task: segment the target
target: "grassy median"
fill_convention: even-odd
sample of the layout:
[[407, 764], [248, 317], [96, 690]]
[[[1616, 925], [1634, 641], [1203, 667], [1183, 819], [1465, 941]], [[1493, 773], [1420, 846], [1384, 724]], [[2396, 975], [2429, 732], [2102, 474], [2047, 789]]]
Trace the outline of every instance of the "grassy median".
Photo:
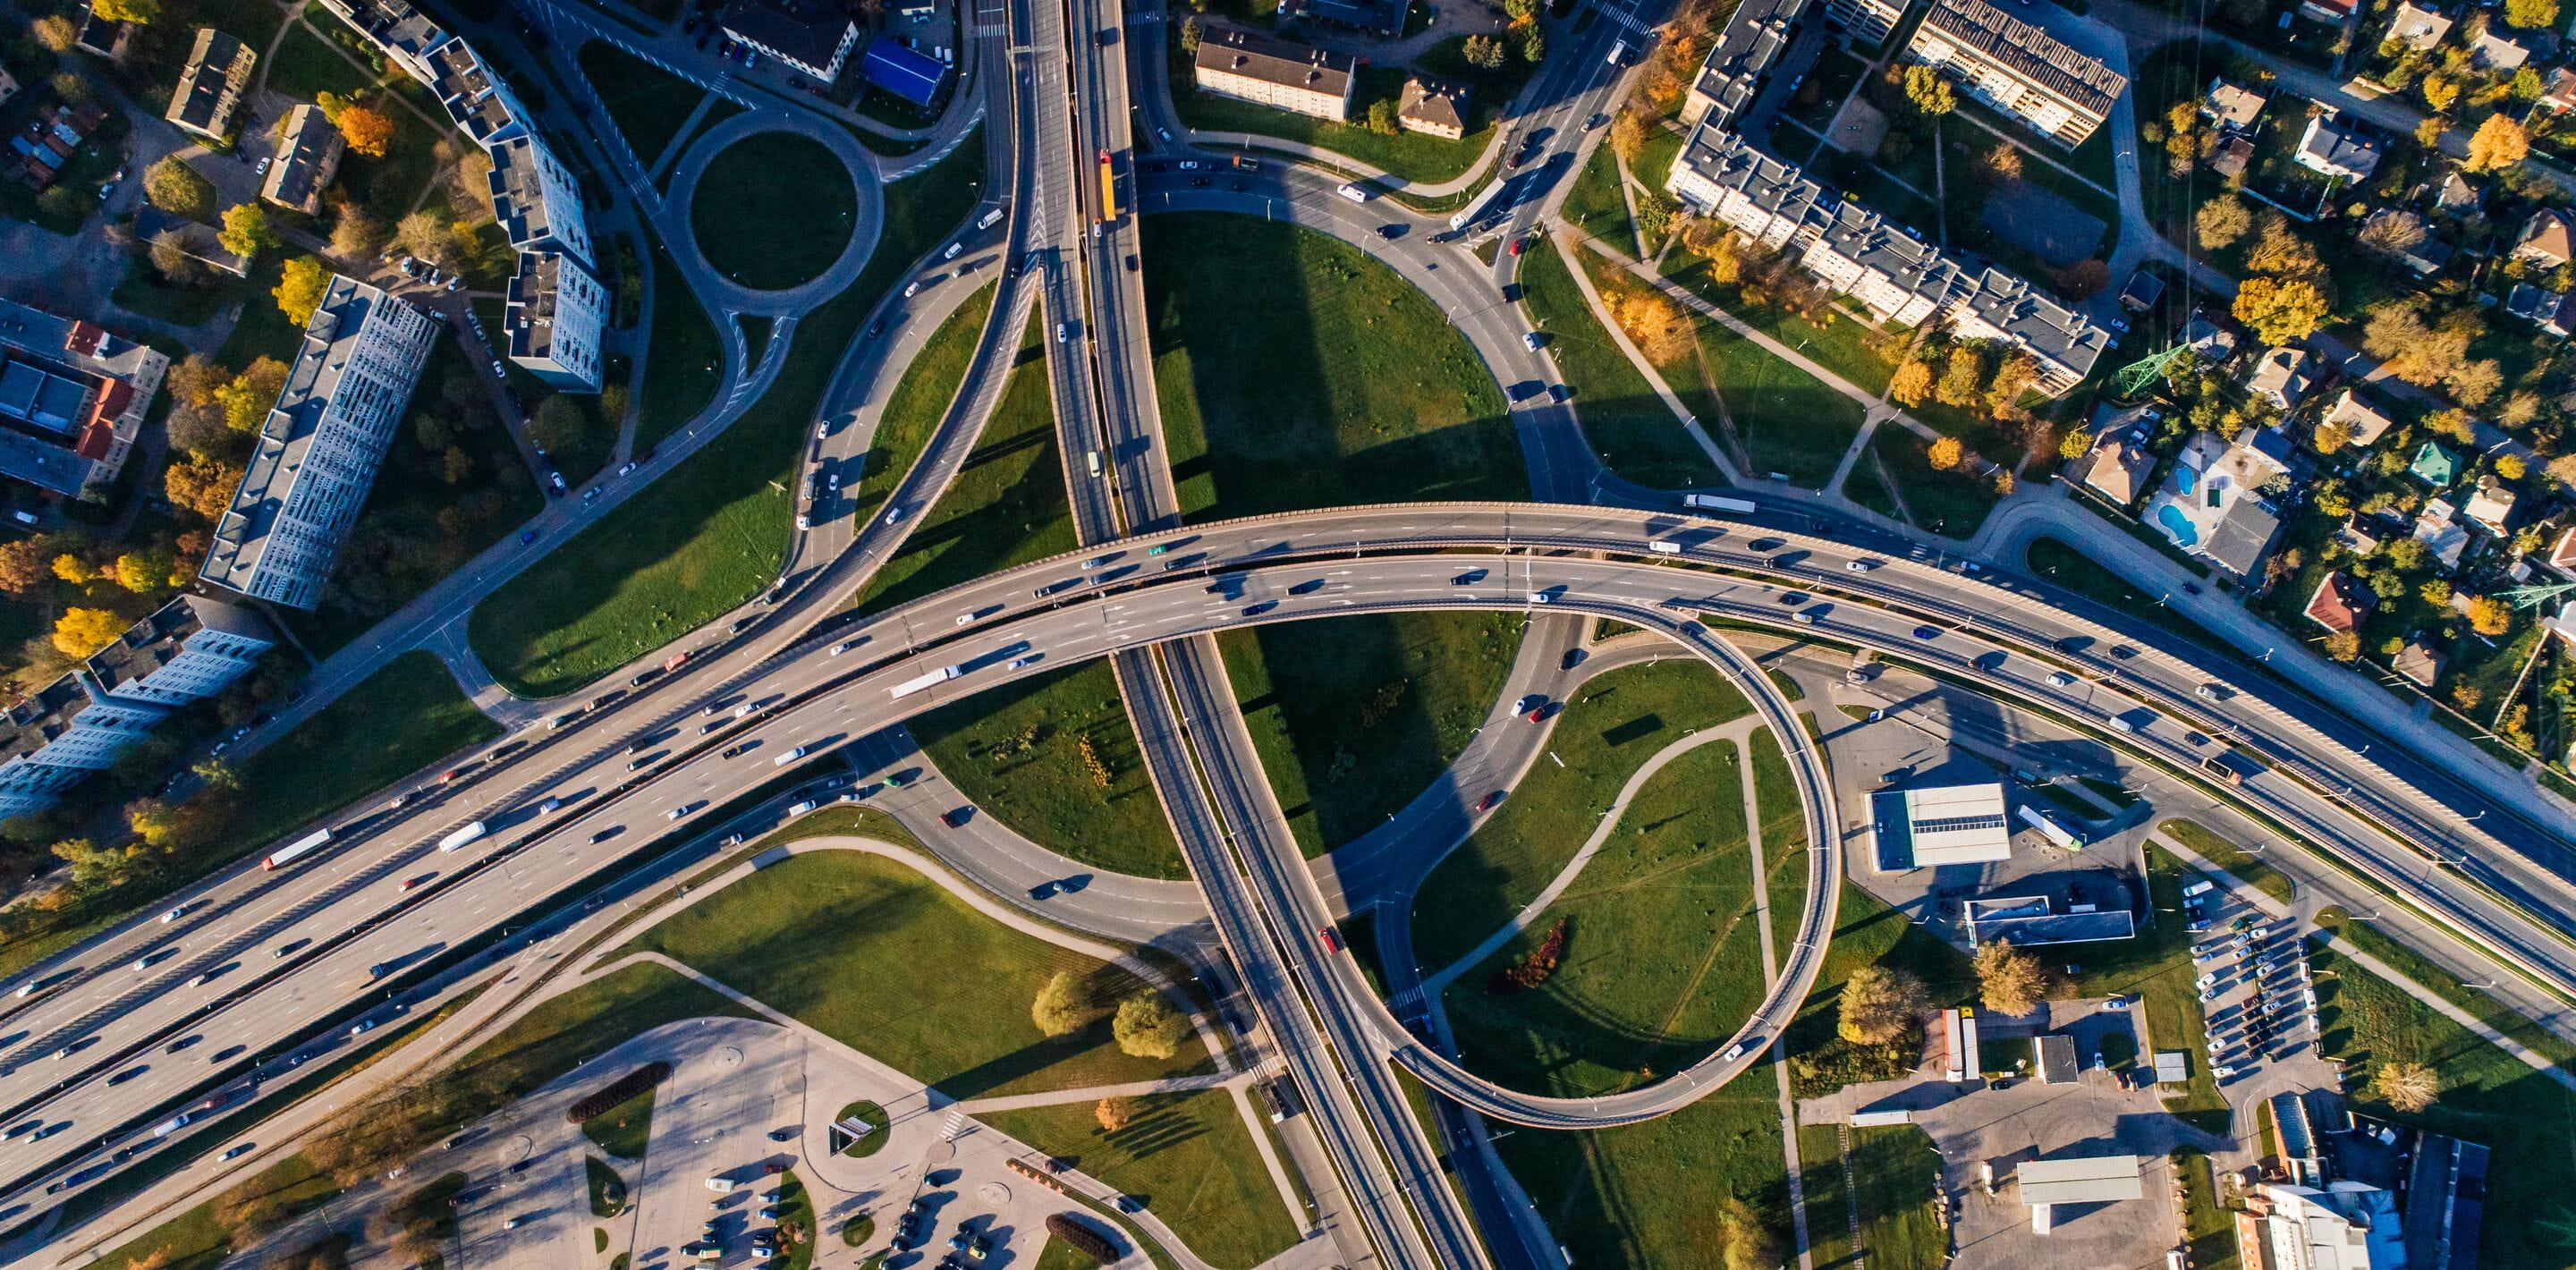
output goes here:
[[1091, 1101], [982, 1115], [996, 1129], [1144, 1201], [1147, 1209], [1175, 1232], [1194, 1254], [1220, 1270], [1247, 1270], [1292, 1247], [1300, 1238], [1231, 1095], [1222, 1089], [1133, 1098], [1133, 1121], [1115, 1133], [1100, 1130]]
[[[281, 738], [241, 763], [240, 811], [228, 836], [244, 856], [328, 813], [357, 801], [460, 749], [499, 737], [503, 730], [473, 706], [437, 658], [424, 650], [401, 654]], [[386, 727], [386, 720], [401, 720], [401, 727]]]
[[926, 752], [969, 803], [1037, 843], [1097, 869], [1151, 878], [1178, 879], [1189, 875], [1147, 772], [1108, 660], [1095, 659], [1054, 673], [982, 692], [915, 719], [910, 727]]

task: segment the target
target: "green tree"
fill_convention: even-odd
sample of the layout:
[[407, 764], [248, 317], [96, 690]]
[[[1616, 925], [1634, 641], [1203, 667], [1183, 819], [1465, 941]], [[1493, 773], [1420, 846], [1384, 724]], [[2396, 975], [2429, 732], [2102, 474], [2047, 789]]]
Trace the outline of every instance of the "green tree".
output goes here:
[[1381, 98], [1370, 103], [1366, 117], [1366, 124], [1370, 131], [1389, 136], [1397, 135], [1401, 131], [1396, 104], [1390, 100]]
[[283, 241], [271, 225], [264, 209], [255, 204], [243, 203], [224, 210], [218, 241], [225, 250], [245, 258], [250, 258], [283, 245]]
[[282, 314], [299, 327], [307, 324], [327, 293], [333, 275], [317, 258], [306, 256], [284, 262], [279, 283], [271, 292]]
[[552, 454], [562, 454], [578, 447], [590, 431], [590, 422], [586, 411], [569, 397], [559, 394], [549, 397], [539, 405], [529, 425], [530, 438], [541, 448]]
[[1146, 990], [1120, 1000], [1112, 1025], [1113, 1036], [1122, 1052], [1134, 1057], [1168, 1059], [1177, 1055], [1182, 1040], [1190, 1031], [1189, 1021], [1172, 1008], [1157, 992]]
[[2505, 21], [2512, 27], [2528, 30], [2537, 30], [2552, 27], [2558, 12], [2557, 0], [2507, 0], [2504, 7]]
[[1055, 973], [1041, 989], [1032, 1005], [1032, 1020], [1042, 1033], [1051, 1037], [1061, 1037], [1079, 1031], [1098, 1019], [1103, 1012], [1097, 1004], [1086, 981], [1070, 972], [1060, 970]]
[[1984, 377], [1983, 359], [1977, 348], [1961, 343], [1950, 348], [1946, 366], [1935, 389], [1935, 399], [1944, 405], [1963, 407], [1975, 402]]
[[1918, 1025], [1918, 1017], [1929, 1005], [1928, 994], [1920, 980], [1905, 971], [1872, 964], [1853, 970], [1840, 993], [1838, 1031], [1842, 1038], [1856, 1044], [1885, 1045], [1904, 1037]]
[[1527, 32], [1520, 51], [1524, 61], [1534, 64], [1543, 60], [1545, 51], [1543, 37], [1539, 29], [1533, 24]]
[[1485, 70], [1500, 69], [1505, 59], [1505, 50], [1500, 40], [1494, 37], [1485, 35], [1475, 35], [1467, 38], [1462, 48], [1462, 55], [1469, 64]]
[[274, 358], [261, 357], [215, 393], [229, 427], [237, 432], [257, 433], [285, 385], [287, 369], [284, 363]]
[[1980, 985], [1981, 1000], [1986, 1009], [2004, 1015], [2016, 1016], [2032, 1012], [2045, 998], [2050, 985], [2046, 970], [2036, 958], [2015, 948], [2006, 940], [1996, 940], [1979, 946], [1972, 963]]
[[1952, 112], [1957, 104], [1951, 87], [1932, 67], [1917, 65], [1906, 68], [1903, 80], [1903, 88], [1906, 98], [1919, 110], [1928, 115], [1937, 117]]
[[2252, 228], [2253, 216], [2242, 199], [2233, 194], [2226, 194], [2202, 204], [2195, 214], [2195, 224], [2200, 245], [2207, 250], [2220, 250], [2234, 243]]
[[211, 182], [174, 154], [153, 164], [144, 174], [144, 193], [153, 205], [173, 215], [192, 220], [204, 221], [213, 216], [216, 192]]

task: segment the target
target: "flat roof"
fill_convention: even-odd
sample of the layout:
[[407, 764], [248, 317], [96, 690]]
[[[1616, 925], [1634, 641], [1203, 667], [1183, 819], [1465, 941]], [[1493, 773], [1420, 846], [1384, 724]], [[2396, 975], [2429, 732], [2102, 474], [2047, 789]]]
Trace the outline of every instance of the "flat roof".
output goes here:
[[2033, 1038], [2040, 1078], [2044, 1084], [2066, 1084], [2075, 1082], [2079, 1075], [2079, 1066], [2073, 1039], [2063, 1034], [2044, 1034]]
[[2142, 1198], [2144, 1192], [2139, 1155], [2121, 1155], [2072, 1159], [2028, 1161], [2018, 1166], [2016, 1173], [2022, 1202], [2029, 1205], [2109, 1202]]
[[863, 57], [862, 73], [872, 84], [918, 105], [927, 106], [936, 95], [944, 79], [947, 68], [944, 64], [887, 36], [880, 36], [870, 44]]
[[1919, 867], [1995, 862], [2010, 858], [2011, 831], [2001, 783], [1983, 783], [1904, 790], [1903, 802], [1914, 863]]

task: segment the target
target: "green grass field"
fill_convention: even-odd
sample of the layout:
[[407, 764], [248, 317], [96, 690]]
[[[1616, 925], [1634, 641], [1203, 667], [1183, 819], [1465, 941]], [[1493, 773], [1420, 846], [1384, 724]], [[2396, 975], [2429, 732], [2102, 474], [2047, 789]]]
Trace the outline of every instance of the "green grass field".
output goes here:
[[722, 381], [723, 343], [700, 301], [687, 286], [671, 253], [655, 238], [652, 254], [653, 301], [638, 410], [635, 443], [639, 451], [673, 434], [708, 406]]
[[[858, 604], [864, 611], [877, 611], [1023, 563], [1071, 550], [1079, 545], [1070, 520], [1045, 361], [1041, 314], [1033, 312], [994, 414], [948, 491], [921, 519], [900, 550], [877, 571]], [[978, 322], [955, 337], [969, 356], [982, 325]], [[944, 328], [938, 339], [949, 342], [951, 332]]]
[[1247, 1270], [1296, 1244], [1300, 1237], [1229, 1094], [1222, 1089], [1138, 1098], [1134, 1122], [1114, 1134], [1099, 1130], [1090, 1101], [981, 1115], [1001, 1131], [1145, 1201], [1147, 1210], [1167, 1224], [1196, 1255], [1221, 1270]]
[[1785, 962], [1797, 938], [1799, 919], [1807, 895], [1811, 865], [1806, 819], [1785, 754], [1771, 731], [1766, 727], [1749, 738], [1766, 875], [1766, 902], [1770, 910], [1775, 961]]
[[1820, 1268], [1848, 1266], [1854, 1255], [1848, 1173], [1843, 1159], [1837, 1126], [1801, 1124], [1796, 1133], [1798, 1160], [1812, 1264]]
[[2209, 862], [2285, 904], [2292, 902], [2295, 890], [2291, 880], [2256, 855], [2195, 822], [2182, 819], [2167, 819], [2158, 826], [2159, 830]]
[[1548, 348], [1567, 386], [1588, 443], [1612, 470], [1630, 479], [1660, 488], [1723, 485], [1725, 480], [1595, 316], [1570, 272], [1551, 244], [1539, 241], [1520, 257], [1519, 275], [1531, 324], [1548, 334]]
[[[1096, 659], [1050, 674], [982, 692], [913, 720], [910, 728], [927, 753], [969, 803], [1032, 840], [1090, 866], [1117, 873], [1172, 880], [1188, 876], [1180, 851], [1149, 780], [1109, 662]], [[1094, 775], [1085, 749], [1109, 776], [1105, 787]]]
[[[1737, 747], [1721, 740], [1683, 753], [1645, 783], [1612, 835], [1566, 891], [1510, 942], [1455, 981], [1444, 996], [1460, 1049], [1474, 1069], [1515, 1088], [1564, 1096], [1593, 1096], [1649, 1081], [1701, 1058], [1735, 1031], [1765, 991]], [[1535, 990], [1515, 990], [1497, 982], [1502, 972], [1531, 955], [1559, 920], [1568, 923], [1562, 966]]]
[[1966, 955], [1909, 922], [1903, 915], [1845, 880], [1840, 883], [1836, 928], [1818, 977], [1783, 1039], [1796, 1095], [1803, 1098], [1829, 1092], [1843, 1084], [1899, 1077], [1913, 1068], [1921, 1054], [1918, 1044], [1866, 1049], [1844, 1042], [1836, 1032], [1839, 992], [1853, 971], [1865, 965], [1882, 964], [1908, 971], [1924, 982], [1935, 1005], [1961, 1004], [1973, 998], [1976, 986]]
[[[350, 98], [376, 82], [376, 77], [341, 54], [324, 34], [316, 34], [316, 28], [299, 23], [288, 31], [257, 69], [265, 73], [265, 88], [298, 101], [311, 101], [324, 91]], [[356, 34], [323, 9], [314, 20], [320, 31], [357, 39]], [[224, 30], [246, 41], [258, 40], [252, 33], [225, 26]], [[265, 41], [251, 44], [255, 50], [265, 50]]]
[[2185, 1228], [2191, 1264], [2197, 1270], [2237, 1270], [2241, 1263], [2232, 1212], [2218, 1203], [2216, 1183], [2207, 1154], [2185, 1147], [2170, 1156], [2182, 1185], [2185, 1198]]
[[1635, 231], [1621, 187], [1616, 155], [1611, 145], [1598, 145], [1570, 188], [1560, 210], [1561, 219], [1592, 236], [1601, 238], [1623, 253], [1633, 255], [1637, 250]]
[[1311, 858], [1375, 828], [1439, 779], [1492, 708], [1519, 644], [1524, 619], [1503, 613], [1420, 612], [1331, 618], [1224, 632], [1218, 640], [1254, 744], [1302, 851]]
[[1969, 538], [1999, 501], [1988, 478], [1963, 471], [1939, 471], [1930, 465], [1927, 442], [1901, 426], [1882, 426], [1874, 432], [1870, 447], [1899, 489], [1916, 525], [1945, 536], [1960, 539]]
[[1480, 829], [1432, 873], [1419, 894], [1414, 913], [1414, 956], [1426, 970], [1449, 965], [1503, 925], [1544, 888], [1576, 853], [1625, 783], [1648, 758], [1692, 729], [1711, 727], [1748, 712], [1750, 704], [1698, 660], [1675, 660], [1614, 670], [1588, 683], [1555, 721], [1547, 749], [1563, 763], [1543, 760]]
[[[2329, 949], [2311, 948], [2326, 1055], [2346, 1063], [2355, 1074], [2350, 1093], [2355, 1112], [2486, 1144], [2497, 1162], [2488, 1175], [2481, 1266], [2491, 1270], [2557, 1270], [2569, 1264], [2566, 1230], [2576, 1223], [2576, 1208], [2564, 1180], [2576, 1172], [2576, 1093], [2444, 1017], [2411, 990], [2369, 973]], [[2391, 1061], [2418, 1061], [2433, 1067], [2440, 1079], [2439, 1101], [2421, 1113], [2401, 1113], [2369, 1093], [2363, 1074]]]
[[1875, 1270], [1940, 1270], [1947, 1260], [1949, 1237], [1938, 1221], [1940, 1158], [1923, 1129], [1908, 1125], [1857, 1128], [1852, 1131], [1852, 1149], [1845, 1164], [1861, 1220], [1861, 1253]]
[[986, 325], [998, 282], [981, 287], [946, 318], [903, 372], [879, 417], [861, 471], [844, 474], [842, 498], [853, 506], [849, 514], [862, 521], [875, 516], [918, 459], [952, 405], [972, 361], [974, 348]]
[[2469, 986], [2453, 973], [2436, 964], [2415, 949], [2395, 940], [2364, 919], [2347, 919], [2335, 931], [2362, 953], [2378, 958], [2396, 972], [2569, 1071], [2576, 1072], [2576, 1045], [2490, 996]]
[[624, 1209], [628, 1192], [625, 1181], [608, 1162], [594, 1155], [584, 1154], [585, 1174], [591, 1210], [594, 1217], [605, 1219], [613, 1218]]
[[[577, 62], [640, 163], [649, 170], [685, 125], [705, 93], [695, 85], [634, 56], [606, 41], [584, 43], [577, 53]], [[721, 161], [707, 170], [707, 179], [715, 180]], [[838, 171], [837, 161], [826, 158], [827, 170]], [[718, 183], [710, 187], [724, 191], [732, 187]]]
[[581, 1126], [585, 1136], [613, 1157], [630, 1160], [643, 1159], [649, 1138], [655, 1091], [648, 1089], [583, 1122]]
[[[247, 855], [320, 816], [361, 799], [463, 747], [499, 737], [502, 729], [473, 707], [440, 662], [426, 650], [402, 654], [278, 740], [242, 762], [240, 808], [229, 835], [240, 855]], [[404, 721], [399, 729], [384, 726], [390, 718]]]
[[1797, 485], [1820, 489], [1831, 476], [1863, 425], [1865, 406], [1717, 322], [1699, 322], [1699, 348], [1706, 370], [1757, 471], [1782, 474]]
[[973, 204], [972, 183], [984, 170], [980, 132], [934, 168], [887, 189], [887, 223], [877, 250], [854, 286], [804, 318], [776, 382], [720, 438], [489, 596], [474, 612], [469, 631], [478, 655], [501, 682], [520, 696], [548, 697], [572, 691], [685, 635], [748, 600], [777, 577], [791, 531], [794, 475], [829, 380], [867, 314], [921, 254], [959, 223]]
[[1360, 251], [1316, 231], [1226, 214], [1156, 216], [1144, 222], [1143, 261], [1158, 390], [1173, 474], [1185, 516], [1198, 520], [1384, 501], [1528, 497], [1524, 464], [1493, 378], [1427, 297]]
[[142, 1236], [95, 1259], [88, 1264], [110, 1270], [210, 1270], [231, 1256], [231, 1235], [216, 1220], [217, 1207], [255, 1199], [271, 1211], [287, 1216], [308, 1212], [337, 1196], [340, 1189], [301, 1155], [293, 1155], [209, 1201], [190, 1207]]
[[1793, 1249], [1784, 1148], [1773, 1077], [1767, 1067], [1757, 1065], [1726, 1087], [1668, 1116], [1621, 1128], [1577, 1133], [1517, 1129], [1495, 1145], [1577, 1267], [1587, 1270], [1694, 1270], [1726, 1264], [1717, 1252], [1728, 1242], [1728, 1198], [1740, 1199], [1772, 1239], [1774, 1249]]
[[1153, 1079], [1205, 1069], [1211, 1060], [1193, 1041], [1171, 1062], [1126, 1057], [1111, 1042], [1106, 1018], [1068, 1037], [1047, 1039], [1030, 1019], [1030, 1004], [1052, 973], [1062, 969], [1086, 978], [1109, 1000], [1139, 989], [1126, 973], [1002, 925], [966, 905], [935, 882], [888, 858], [854, 851], [827, 851], [793, 857], [724, 888], [638, 937], [629, 948], [658, 950], [958, 1098]]
[[760, 132], [731, 143], [706, 164], [697, 186], [706, 197], [692, 198], [692, 229], [700, 251], [711, 266], [738, 285], [774, 292], [802, 285], [824, 274], [847, 248], [856, 226], [857, 193], [839, 159], [820, 143], [796, 132]]

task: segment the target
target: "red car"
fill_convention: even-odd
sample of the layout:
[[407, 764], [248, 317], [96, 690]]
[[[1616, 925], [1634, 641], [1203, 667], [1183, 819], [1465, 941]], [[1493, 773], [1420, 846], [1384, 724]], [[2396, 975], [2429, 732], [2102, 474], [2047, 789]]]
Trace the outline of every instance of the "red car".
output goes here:
[[1488, 793], [1476, 806], [1476, 811], [1480, 813], [1489, 811], [1498, 805], [1505, 797], [1504, 792], [1499, 790]]
[[1319, 930], [1319, 938], [1326, 951], [1331, 954], [1337, 954], [1343, 950], [1342, 942], [1336, 930], [1330, 926]]
[[1517, 257], [1522, 255], [1528, 242], [1527, 237], [1514, 239], [1509, 245], [1508, 250], [1510, 256]]

